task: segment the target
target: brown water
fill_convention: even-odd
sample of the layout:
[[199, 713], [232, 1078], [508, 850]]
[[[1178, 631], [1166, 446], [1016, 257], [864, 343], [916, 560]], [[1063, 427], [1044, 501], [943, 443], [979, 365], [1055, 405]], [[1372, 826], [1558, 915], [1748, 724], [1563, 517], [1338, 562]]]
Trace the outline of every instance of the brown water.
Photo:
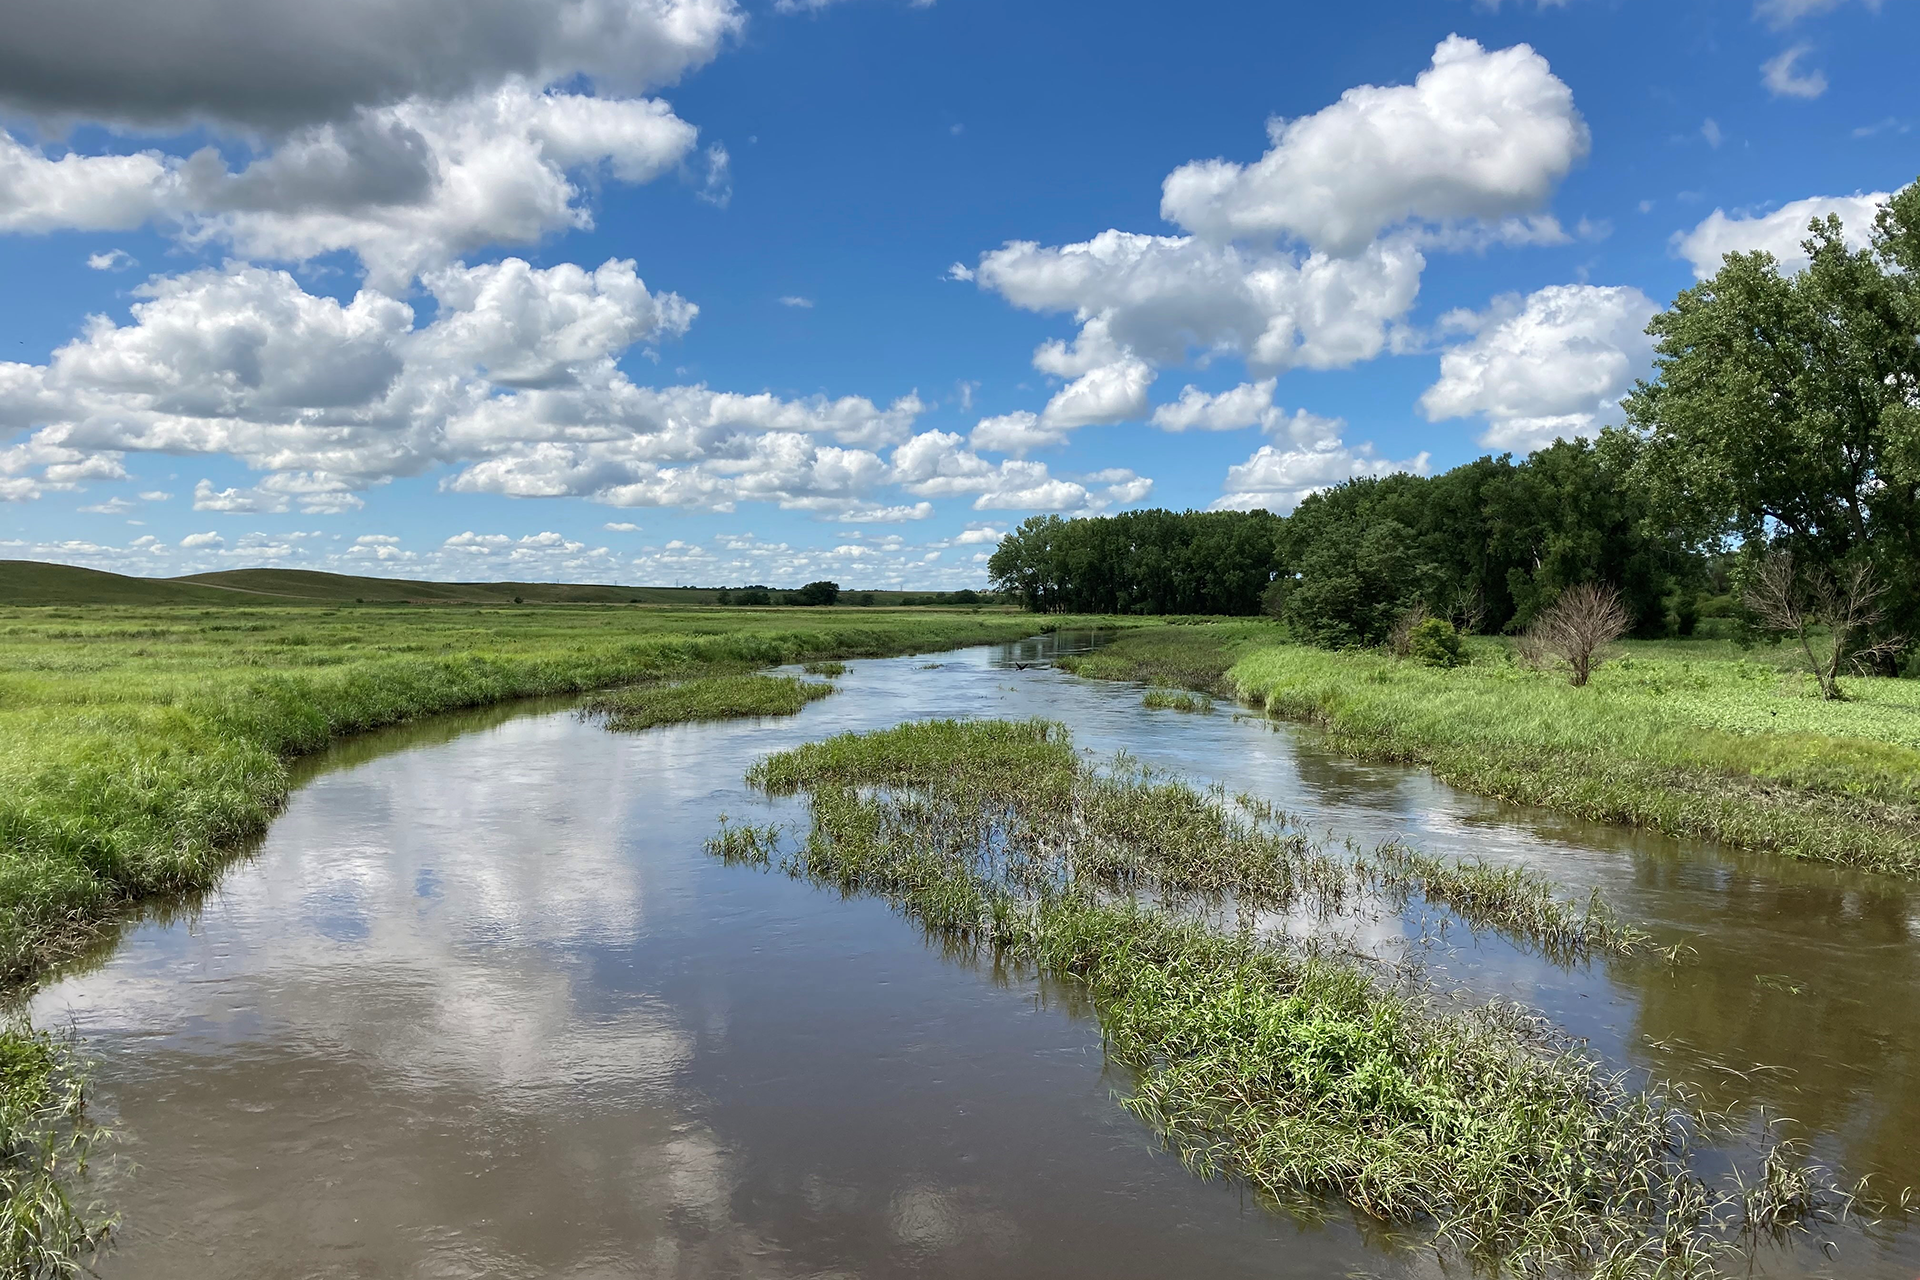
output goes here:
[[[1431, 1258], [1370, 1242], [1341, 1217], [1313, 1226], [1274, 1213], [1230, 1185], [1195, 1181], [1115, 1104], [1095, 1022], [1074, 992], [958, 958], [882, 905], [715, 861], [701, 850], [718, 817], [798, 814], [743, 791], [740, 774], [755, 756], [831, 733], [942, 715], [1042, 715], [1067, 722], [1080, 745], [1270, 797], [1326, 833], [1542, 866], [1576, 893], [1598, 885], [1627, 918], [1697, 951], [1678, 968], [1641, 960], [1562, 967], [1421, 910], [1349, 922], [1360, 944], [1421, 956], [1441, 984], [1526, 1000], [1622, 1066], [1701, 1083], [1719, 1103], [1765, 1104], [1799, 1120], [1823, 1157], [1891, 1186], [1920, 1181], [1920, 892], [1909, 886], [1580, 824], [1467, 796], [1409, 770], [1357, 764], [1321, 751], [1310, 733], [1246, 718], [1143, 711], [1138, 690], [1010, 665], [1046, 655], [1047, 641], [855, 665], [837, 694], [789, 720], [682, 726], [616, 736], [551, 707], [492, 710], [356, 740], [318, 759], [257, 851], [196, 909], [135, 925], [100, 963], [46, 988], [33, 1003], [41, 1025], [73, 1024], [98, 1062], [103, 1105], [126, 1141], [107, 1190], [125, 1219], [106, 1277], [450, 1277], [1314, 1276], [1432, 1274]], [[1763, 1274], [1907, 1278], [1920, 1271], [1920, 1231], [1843, 1234], [1838, 1255], [1763, 1253]]]

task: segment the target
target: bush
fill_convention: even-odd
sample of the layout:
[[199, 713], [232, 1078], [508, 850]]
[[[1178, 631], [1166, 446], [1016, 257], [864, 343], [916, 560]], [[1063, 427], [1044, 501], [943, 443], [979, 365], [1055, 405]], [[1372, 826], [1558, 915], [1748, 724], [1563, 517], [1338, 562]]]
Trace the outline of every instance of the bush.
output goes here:
[[1446, 668], [1458, 667], [1464, 659], [1462, 639], [1450, 621], [1436, 617], [1427, 617], [1416, 623], [1409, 632], [1407, 643], [1407, 656], [1428, 666]]

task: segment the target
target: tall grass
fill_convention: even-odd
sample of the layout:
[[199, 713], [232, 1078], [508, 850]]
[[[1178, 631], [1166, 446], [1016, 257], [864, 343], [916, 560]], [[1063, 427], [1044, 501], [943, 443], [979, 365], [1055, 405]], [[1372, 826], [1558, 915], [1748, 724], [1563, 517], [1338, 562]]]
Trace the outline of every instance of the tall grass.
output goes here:
[[831, 695], [835, 687], [829, 683], [754, 674], [731, 674], [699, 677], [667, 683], [622, 688], [590, 697], [581, 707], [584, 715], [603, 719], [607, 728], [614, 731], [637, 731], [663, 724], [763, 716], [793, 716], [809, 703]]
[[87, 1115], [87, 1081], [69, 1047], [17, 1023], [0, 1034], [0, 1276], [29, 1280], [78, 1274], [80, 1260], [103, 1242], [113, 1225], [96, 1207], [74, 1203], [73, 1188], [83, 1179], [92, 1153], [103, 1134]]
[[1505, 660], [1502, 651], [1482, 644], [1472, 664], [1449, 671], [1429, 668], [1370, 653], [1332, 653], [1277, 644], [1248, 653], [1229, 674], [1238, 695], [1276, 715], [1319, 724], [1335, 749], [1358, 756], [1418, 764], [1469, 790], [1606, 821], [1900, 874], [1920, 874], [1920, 682], [1858, 680], [1854, 703], [1821, 702], [1807, 678], [1746, 662], [1627, 658], [1600, 669], [1589, 686], [1578, 690]]
[[[1136, 1073], [1126, 1106], [1154, 1127], [1196, 1173], [1235, 1175], [1277, 1199], [1312, 1210], [1329, 1193], [1377, 1219], [1421, 1226], [1478, 1263], [1533, 1271], [1575, 1269], [1613, 1276], [1704, 1276], [1754, 1231], [1742, 1231], [1757, 1213], [1778, 1224], [1818, 1222], [1845, 1205], [1828, 1180], [1783, 1156], [1761, 1184], [1806, 1189], [1804, 1197], [1746, 1197], [1707, 1185], [1691, 1168], [1691, 1147], [1706, 1120], [1662, 1093], [1632, 1087], [1519, 1011], [1501, 1004], [1463, 1012], [1427, 1003], [1380, 970], [1248, 931], [1217, 932], [1170, 901], [1150, 906], [1140, 888], [1275, 886], [1275, 860], [1254, 874], [1243, 867], [1250, 851], [1294, 865], [1305, 849], [1273, 846], [1220, 798], [1153, 780], [1128, 767], [1087, 771], [1059, 726], [1039, 722], [925, 723], [811, 744], [756, 763], [748, 780], [774, 793], [807, 792], [813, 823], [784, 868], [846, 892], [882, 895], [949, 940], [1078, 980], [1093, 995], [1109, 1053]], [[768, 865], [777, 839], [765, 829], [725, 827], [709, 846], [718, 856]], [[1139, 824], [1143, 814], [1165, 819], [1168, 831]]]

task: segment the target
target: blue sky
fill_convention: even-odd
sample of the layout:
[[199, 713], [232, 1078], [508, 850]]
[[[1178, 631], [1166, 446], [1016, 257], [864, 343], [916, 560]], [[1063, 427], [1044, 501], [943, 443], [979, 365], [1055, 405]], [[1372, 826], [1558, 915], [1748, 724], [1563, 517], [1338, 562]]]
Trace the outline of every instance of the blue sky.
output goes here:
[[1644, 320], [1732, 248], [1791, 253], [1808, 214], [1831, 209], [1863, 233], [1875, 196], [1920, 177], [1919, 9], [1903, 0], [1763, 0], [1762, 4], [1362, 3], [1341, 6], [866, 0], [808, 4], [718, 0], [373, 0], [318, 8], [281, 0], [202, 0], [198, 24], [123, 0], [25, 0], [0, 71], [0, 553], [156, 575], [267, 563], [408, 576], [719, 584], [832, 577], [852, 586], [977, 586], [997, 534], [1034, 512], [1085, 514], [1141, 506], [1285, 508], [1351, 475], [1428, 468], [1597, 430], [1647, 362]]

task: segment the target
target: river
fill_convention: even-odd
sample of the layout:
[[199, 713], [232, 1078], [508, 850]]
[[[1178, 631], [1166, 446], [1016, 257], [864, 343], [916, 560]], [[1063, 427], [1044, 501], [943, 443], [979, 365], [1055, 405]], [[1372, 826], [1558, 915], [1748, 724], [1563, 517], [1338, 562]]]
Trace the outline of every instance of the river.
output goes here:
[[[1676, 965], [1649, 958], [1560, 964], [1422, 909], [1348, 921], [1355, 945], [1419, 959], [1442, 988], [1535, 1006], [1621, 1068], [1699, 1084], [1715, 1104], [1763, 1105], [1792, 1118], [1822, 1158], [1885, 1186], [1920, 1185], [1920, 888], [1569, 820], [1458, 793], [1419, 771], [1353, 762], [1322, 749], [1311, 731], [1250, 716], [1143, 710], [1138, 688], [1084, 681], [1047, 667], [1055, 648], [1084, 636], [853, 664], [836, 694], [790, 719], [686, 725], [616, 736], [556, 705], [497, 708], [357, 738], [302, 764], [293, 797], [254, 851], [202, 902], [153, 913], [34, 997], [38, 1025], [74, 1028], [97, 1065], [102, 1114], [122, 1137], [100, 1188], [124, 1219], [102, 1275], [146, 1280], [389, 1277], [1341, 1276], [1438, 1274], [1431, 1253], [1395, 1248], [1336, 1211], [1317, 1223], [1281, 1215], [1231, 1184], [1196, 1181], [1112, 1100], [1125, 1083], [1103, 1060], [1096, 1021], [1075, 990], [956, 955], [885, 906], [710, 858], [701, 848], [722, 812], [759, 822], [801, 812], [746, 791], [741, 774], [756, 756], [833, 733], [937, 716], [1043, 716], [1067, 723], [1079, 745], [1275, 800], [1319, 834], [1538, 866], [1578, 895], [1599, 887], [1626, 920], [1692, 950]], [[1762, 1251], [1760, 1274], [1910, 1279], [1920, 1268], [1920, 1231], [1846, 1229], [1838, 1253]]]

